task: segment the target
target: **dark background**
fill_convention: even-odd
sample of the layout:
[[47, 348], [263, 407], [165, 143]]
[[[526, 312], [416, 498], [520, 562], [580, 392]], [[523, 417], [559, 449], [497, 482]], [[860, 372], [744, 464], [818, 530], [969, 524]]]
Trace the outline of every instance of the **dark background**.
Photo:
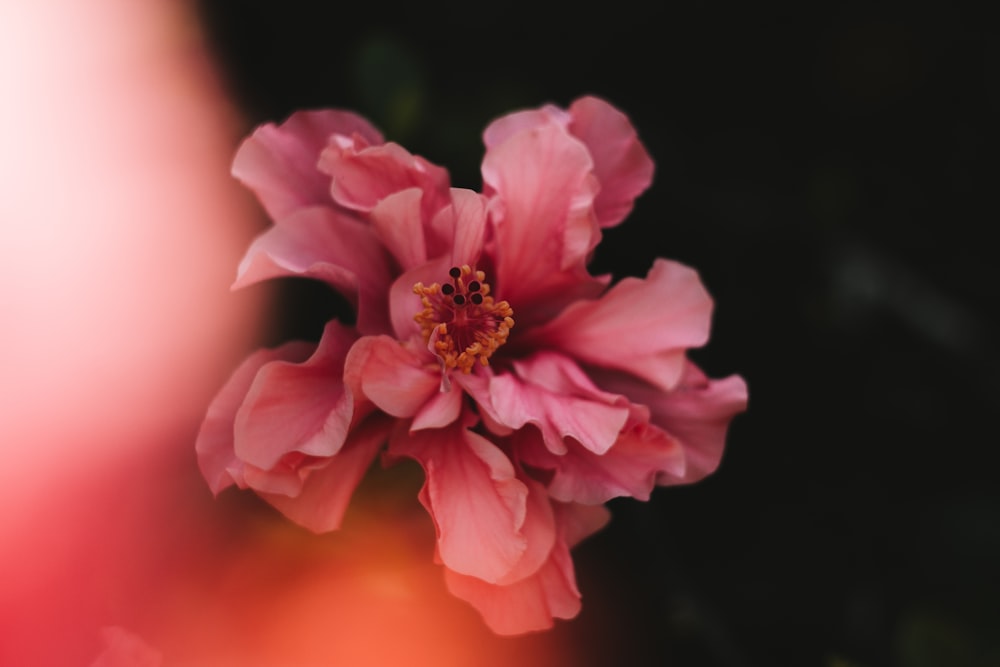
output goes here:
[[[1000, 665], [1000, 584], [1000, 496], [988, 458], [999, 442], [991, 428], [999, 409], [995, 250], [984, 234], [997, 220], [994, 128], [1000, 100], [1000, 56], [995, 33], [983, 17], [944, 4], [892, 13], [852, 5], [788, 15], [724, 11], [678, 13], [628, 1], [548, 12], [535, 5], [341, 4], [289, 0], [201, 1], [201, 11], [230, 90], [251, 126], [305, 108], [331, 106], [356, 110], [373, 120], [391, 139], [449, 169], [457, 186], [478, 188], [482, 128], [497, 115], [551, 101], [561, 106], [588, 92], [604, 97], [629, 114], [657, 165], [656, 178], [625, 225], [607, 232], [594, 260], [594, 270], [643, 276], [656, 256], [673, 258], [697, 267], [717, 302], [712, 341], [692, 356], [712, 377], [740, 373], [750, 384], [750, 408], [734, 422], [721, 469], [693, 487], [659, 489], [650, 502], [614, 501], [612, 525], [574, 552], [585, 607], [576, 621], [558, 624], [552, 635], [575, 644], [589, 665], [916, 667]], [[315, 335], [336, 303], [320, 289], [288, 283], [272, 337]], [[538, 637], [511, 639], [530, 651]]]

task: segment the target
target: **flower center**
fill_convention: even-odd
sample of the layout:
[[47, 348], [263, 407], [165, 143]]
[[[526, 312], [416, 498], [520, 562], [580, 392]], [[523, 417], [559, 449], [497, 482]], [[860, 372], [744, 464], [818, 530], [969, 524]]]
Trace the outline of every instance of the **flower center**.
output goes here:
[[470, 373], [477, 359], [481, 365], [486, 366], [491, 355], [506, 341], [514, 322], [510, 305], [505, 301], [496, 302], [490, 295], [490, 287], [485, 281], [485, 273], [466, 266], [450, 268], [451, 282], [443, 285], [436, 283], [426, 286], [419, 282], [412, 289], [421, 299], [424, 309], [415, 316], [425, 339], [441, 360], [444, 370], [459, 368], [465, 373]]

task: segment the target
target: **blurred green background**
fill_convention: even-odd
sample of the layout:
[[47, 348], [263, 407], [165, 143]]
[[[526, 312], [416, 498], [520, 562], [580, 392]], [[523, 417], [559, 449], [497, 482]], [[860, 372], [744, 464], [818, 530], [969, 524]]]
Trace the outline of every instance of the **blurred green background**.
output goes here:
[[[859, 2], [782, 14], [753, 9], [676, 10], [631, 0], [554, 9], [542, 4], [318, 3], [301, 0], [200, 1], [209, 39], [249, 127], [301, 109], [332, 106], [359, 111], [412, 151], [450, 169], [454, 185], [478, 188], [482, 129], [496, 115], [550, 101], [563, 106], [585, 93], [604, 97], [629, 114], [658, 166], [654, 182], [624, 225], [608, 232], [594, 259], [594, 270], [643, 276], [658, 255], [695, 265], [716, 301], [713, 339], [692, 357], [713, 377], [741, 373], [750, 385], [750, 408], [733, 426], [719, 473], [694, 487], [660, 489], [649, 503], [614, 501], [612, 525], [574, 552], [585, 606], [579, 618], [552, 631], [578, 646], [592, 665], [903, 667], [1000, 666], [1000, 497], [990, 456], [999, 444], [993, 428], [1000, 410], [996, 252], [985, 231], [997, 223], [995, 131], [1000, 103], [1000, 52], [994, 23], [948, 3], [882, 12]], [[338, 303], [319, 287], [288, 283], [272, 337], [315, 337]]]

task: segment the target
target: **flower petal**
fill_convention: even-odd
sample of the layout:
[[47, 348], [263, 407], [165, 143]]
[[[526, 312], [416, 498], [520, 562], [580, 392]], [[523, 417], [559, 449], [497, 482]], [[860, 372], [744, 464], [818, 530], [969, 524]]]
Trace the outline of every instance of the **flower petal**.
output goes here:
[[428, 286], [436, 282], [440, 283], [448, 279], [448, 269], [454, 265], [447, 256], [442, 256], [408, 270], [396, 278], [389, 290], [389, 310], [393, 331], [398, 339], [407, 340], [419, 335], [420, 329], [414, 318], [424, 308], [419, 297], [414, 292], [414, 286], [418, 281]]
[[427, 259], [427, 254], [421, 209], [423, 191], [414, 186], [388, 195], [380, 200], [371, 211], [370, 216], [372, 225], [379, 239], [404, 270], [423, 264]]
[[273, 349], [261, 349], [254, 352], [236, 369], [211, 403], [198, 433], [195, 446], [199, 467], [213, 493], [217, 494], [236, 481], [228, 470], [241, 466], [234, 450], [234, 424], [237, 413], [259, 371], [272, 362], [290, 362], [295, 363], [305, 360], [317, 347], [313, 344], [302, 342], [292, 342]]
[[395, 417], [413, 417], [440, 391], [440, 373], [432, 366], [427, 366], [425, 357], [406, 348], [396, 340], [387, 336], [374, 336], [360, 339], [351, 350], [347, 362], [351, 375], [357, 377], [358, 391], [383, 411]]
[[429, 246], [429, 256], [434, 257], [445, 255], [450, 256], [450, 266], [476, 265], [483, 248], [486, 228], [486, 199], [478, 193], [467, 189], [451, 188], [451, 203], [436, 214], [431, 222]]
[[534, 575], [507, 585], [496, 585], [446, 569], [445, 577], [448, 590], [455, 596], [465, 600], [478, 610], [489, 627], [497, 634], [512, 635], [552, 628], [554, 618], [570, 619], [576, 616], [581, 608], [580, 593], [576, 585], [574, 569], [569, 548], [604, 525], [609, 517], [604, 507], [586, 507], [553, 503], [559, 533], [547, 560]]
[[[572, 360], [554, 353], [541, 352], [526, 360], [514, 363], [515, 373], [505, 372], [492, 376], [487, 387], [488, 394], [482, 395], [482, 383], [474, 381], [466, 388], [493, 420], [514, 431], [530, 423], [538, 427], [548, 448], [555, 453], [564, 453], [566, 449], [565, 438], [573, 438], [595, 453], [602, 454], [615, 442], [630, 413], [627, 401], [622, 397], [601, 392], [589, 381]], [[465, 377], [457, 376], [455, 381], [464, 384]]]
[[525, 519], [528, 490], [524, 483], [517, 479], [511, 461], [494, 444], [459, 424], [444, 429], [409, 432], [399, 429], [390, 440], [389, 453], [391, 457], [405, 456], [417, 460], [425, 470], [426, 479], [419, 498], [433, 518], [437, 533], [438, 552], [442, 561], [449, 569], [490, 582], [499, 581], [515, 568], [527, 548], [526, 539], [522, 532]]
[[319, 204], [331, 205], [329, 176], [317, 170], [317, 162], [331, 135], [340, 134], [349, 137], [356, 134], [363, 140], [363, 144], [382, 144], [382, 135], [364, 119], [350, 112], [326, 110], [296, 112], [280, 125], [266, 124], [259, 127], [239, 148], [232, 167], [233, 175], [256, 193], [259, 200], [273, 220], [280, 220], [298, 209]]
[[586, 270], [586, 260], [601, 236], [591, 207], [598, 187], [591, 173], [593, 165], [585, 146], [557, 124], [550, 123], [518, 132], [488, 150], [482, 165], [484, 187], [491, 196], [490, 211], [495, 235], [496, 293], [513, 305], [520, 318], [527, 314], [533, 320], [535, 308], [550, 311], [577, 296], [573, 291], [593, 281]]
[[294, 522], [316, 533], [331, 531], [339, 528], [352, 495], [380, 449], [385, 443], [393, 421], [377, 414], [371, 416], [351, 432], [350, 436], [339, 452], [328, 459], [322, 467], [311, 470], [297, 495], [293, 497], [271, 493], [260, 493], [264, 499]]
[[571, 117], [567, 112], [553, 105], [546, 105], [538, 109], [523, 110], [507, 114], [492, 121], [483, 133], [483, 141], [488, 149], [505, 141], [519, 132], [552, 123], [565, 127], [569, 125]]
[[664, 390], [669, 390], [677, 384], [684, 369], [686, 349], [703, 345], [708, 339], [713, 303], [694, 270], [675, 262], [657, 259], [645, 279], [625, 278], [596, 300], [575, 302], [546, 325], [527, 334], [533, 344], [564, 350], [584, 362], [607, 368], [624, 370]]
[[342, 380], [345, 357], [357, 334], [334, 320], [326, 325], [319, 346], [308, 360], [299, 364], [277, 361], [264, 365], [256, 375], [245, 399], [236, 414], [234, 429], [234, 448], [237, 459], [267, 471], [288, 454], [295, 452], [308, 456], [326, 457], [335, 454], [344, 443], [353, 417], [353, 399], [344, 389]]
[[456, 421], [460, 415], [463, 402], [463, 392], [456, 390], [440, 391], [432, 395], [415, 416], [411, 425], [411, 431], [446, 427]]
[[683, 375], [676, 389], [667, 393], [660, 392], [656, 388], [616, 374], [608, 374], [601, 378], [602, 385], [614, 387], [635, 401], [647, 405], [651, 411], [651, 423], [658, 427], [679, 441], [684, 450], [685, 466], [681, 475], [661, 474], [656, 482], [661, 485], [695, 482], [713, 472], [718, 466], [723, 453], [727, 430], [733, 417], [746, 409], [748, 398], [747, 384], [740, 376], [734, 375], [718, 380], [708, 379], [692, 362], [686, 362]]
[[240, 264], [233, 288], [240, 288], [267, 279], [286, 276], [315, 278], [330, 284], [357, 307], [357, 327], [363, 333], [380, 333], [389, 330], [386, 294], [391, 280], [388, 262], [382, 246], [371, 227], [333, 209], [322, 207], [312, 207], [299, 210], [285, 219], [282, 224], [273, 226], [255, 239]]
[[683, 476], [685, 465], [685, 453], [678, 441], [656, 427], [640, 423], [624, 431], [611, 448], [600, 456], [574, 442], [568, 443], [566, 454], [555, 455], [539, 441], [538, 436], [529, 432], [517, 433], [515, 437], [517, 457], [527, 465], [554, 472], [548, 487], [551, 496], [558, 500], [597, 506], [613, 498], [624, 496], [647, 500], [662, 475], [676, 479]]
[[594, 164], [594, 173], [600, 183], [600, 190], [594, 201], [594, 207], [597, 218], [602, 227], [610, 227], [618, 224], [631, 212], [635, 199], [651, 184], [654, 168], [652, 160], [637, 136], [635, 129], [625, 115], [602, 99], [587, 96], [577, 100], [569, 107], [569, 113], [572, 118], [568, 130], [586, 145]]
[[448, 201], [449, 176], [446, 170], [410, 153], [400, 145], [389, 142], [384, 144], [357, 149], [353, 146], [345, 147], [335, 144], [329, 144], [320, 156], [319, 169], [330, 176], [330, 194], [334, 201], [350, 209], [365, 212], [371, 211], [383, 199], [392, 194], [415, 186], [424, 192], [423, 203], [424, 219], [428, 219]]

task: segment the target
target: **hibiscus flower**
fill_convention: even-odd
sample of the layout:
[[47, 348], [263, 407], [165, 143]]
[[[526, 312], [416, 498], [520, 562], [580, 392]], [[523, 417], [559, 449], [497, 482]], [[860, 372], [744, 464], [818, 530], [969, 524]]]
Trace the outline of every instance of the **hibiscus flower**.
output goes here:
[[265, 124], [241, 145], [232, 173], [255, 193], [274, 224], [254, 241], [239, 267], [236, 288], [283, 275], [324, 280], [348, 299], [356, 310], [356, 324], [328, 323], [318, 343], [293, 342], [254, 353], [238, 368], [210, 406], [196, 445], [202, 471], [215, 494], [232, 485], [251, 489], [301, 526], [319, 532], [338, 528], [353, 490], [379, 453], [385, 464], [406, 456], [421, 464], [426, 478], [419, 497], [436, 528], [436, 557], [443, 566], [448, 590], [475, 606], [495, 633], [514, 634], [551, 627], [554, 618], [571, 619], [581, 608], [569, 549], [608, 521], [603, 503], [619, 495], [647, 499], [655, 486], [695, 482], [718, 467], [730, 418], [746, 407], [746, 386], [738, 375], [711, 381], [687, 359], [687, 350], [708, 342], [712, 301], [694, 270], [672, 261], [657, 259], [644, 278], [590, 275], [587, 264], [605, 228], [621, 223], [651, 181], [654, 166], [627, 117], [602, 99], [583, 97], [564, 110], [551, 105], [503, 116], [486, 128], [482, 193], [450, 187], [448, 172], [390, 141], [355, 113], [331, 110], [298, 112], [280, 125]]

